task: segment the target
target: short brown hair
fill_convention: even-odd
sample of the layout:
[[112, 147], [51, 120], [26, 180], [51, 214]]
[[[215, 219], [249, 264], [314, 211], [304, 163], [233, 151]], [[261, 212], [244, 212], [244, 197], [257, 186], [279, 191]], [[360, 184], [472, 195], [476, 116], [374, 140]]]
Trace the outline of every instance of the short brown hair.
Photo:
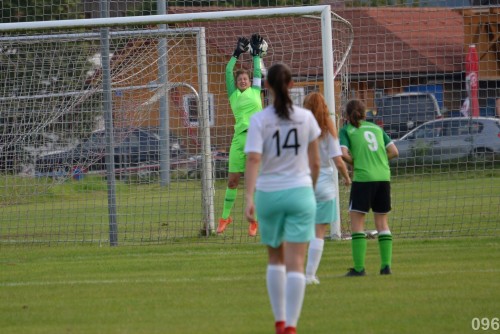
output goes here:
[[346, 108], [346, 113], [347, 119], [351, 124], [357, 128], [359, 128], [360, 124], [360, 121], [365, 119], [366, 117], [366, 109], [365, 105], [362, 101], [358, 100], [351, 100], [347, 103]]
[[245, 74], [250, 78], [250, 72], [248, 70], [244, 69], [239, 69], [235, 72], [234, 77], [236, 81], [237, 79], [240, 75]]

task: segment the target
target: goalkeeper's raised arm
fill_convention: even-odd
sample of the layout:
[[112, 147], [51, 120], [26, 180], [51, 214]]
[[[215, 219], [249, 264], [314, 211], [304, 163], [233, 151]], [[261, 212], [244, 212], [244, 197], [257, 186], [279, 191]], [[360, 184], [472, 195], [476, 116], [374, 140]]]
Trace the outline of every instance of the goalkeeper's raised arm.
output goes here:
[[250, 41], [250, 50], [252, 55], [253, 63], [253, 76], [252, 87], [257, 88], [255, 89], [261, 90], [262, 79], [262, 75], [261, 62], [262, 52], [263, 38], [258, 34], [253, 34]]
[[[250, 42], [247, 38], [243, 37], [239, 37], [237, 43], [237, 44], [232, 56], [229, 61], [226, 67], [226, 85], [229, 98], [236, 91], [238, 87], [235, 83], [235, 74], [233, 73], [235, 65], [240, 55], [245, 52], [248, 51]], [[236, 73], [236, 81], [238, 78], [238, 73]]]

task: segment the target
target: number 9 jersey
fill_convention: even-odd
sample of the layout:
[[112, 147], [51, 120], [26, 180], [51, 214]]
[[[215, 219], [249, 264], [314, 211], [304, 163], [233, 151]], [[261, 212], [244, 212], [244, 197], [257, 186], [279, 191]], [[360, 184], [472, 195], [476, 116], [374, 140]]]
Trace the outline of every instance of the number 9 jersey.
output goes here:
[[245, 153], [253, 152], [261, 154], [261, 166], [256, 185], [257, 190], [269, 192], [308, 186], [312, 186], [312, 180], [310, 174], [308, 155], [308, 144], [320, 136], [321, 131], [312, 113], [308, 110], [294, 105], [293, 110], [290, 114], [290, 120], [279, 118], [276, 114], [274, 106], [270, 105], [251, 117], [245, 149]]
[[353, 181], [360, 182], [385, 181], [390, 181], [390, 170], [386, 147], [393, 144], [389, 136], [380, 127], [373, 123], [366, 121], [360, 121], [360, 126], [357, 128], [350, 124], [345, 125], [339, 132], [340, 146], [348, 149], [353, 159], [354, 169], [354, 174]]

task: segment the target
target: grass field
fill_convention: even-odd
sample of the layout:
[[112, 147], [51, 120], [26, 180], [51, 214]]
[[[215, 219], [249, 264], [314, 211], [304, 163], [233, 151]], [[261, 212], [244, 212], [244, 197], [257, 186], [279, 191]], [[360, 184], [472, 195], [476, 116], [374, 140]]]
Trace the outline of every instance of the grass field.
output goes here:
[[[0, 247], [0, 323], [1, 333], [217, 333], [273, 333], [273, 321], [265, 286], [266, 251], [261, 245], [179, 245], [139, 247], [89, 247], [83, 246], [45, 247]], [[321, 285], [307, 287], [299, 329], [300, 333], [472, 333], [472, 318], [500, 318], [500, 275], [500, 240], [496, 238], [449, 238], [428, 240], [394, 239], [393, 275], [383, 277], [377, 274], [379, 260], [377, 243], [373, 239], [368, 242], [367, 277], [352, 278], [341, 277], [351, 263], [350, 241], [327, 242], [322, 263], [318, 273]]]
[[[458, 168], [452, 171], [435, 169], [432, 173], [402, 174], [396, 172], [391, 185], [393, 205], [390, 221], [392, 231], [396, 236], [414, 238], [479, 236], [500, 235], [500, 169], [477, 171]], [[12, 177], [0, 178], [0, 244], [37, 243], [55, 244], [62, 243], [69, 244], [108, 243], [109, 232], [107, 187], [105, 178], [87, 175], [82, 181], [69, 180], [52, 184], [50, 180]], [[201, 185], [199, 180], [176, 180], [167, 187], [160, 187], [157, 183], [143, 184], [133, 184], [117, 181], [117, 201], [118, 237], [120, 245], [208, 242], [221, 243], [255, 243], [246, 234], [246, 226], [243, 214], [244, 200], [243, 181], [232, 213], [235, 223], [231, 225], [224, 238], [199, 238], [199, 231], [203, 227]], [[226, 180], [218, 180], [215, 184], [215, 218], [220, 217], [226, 185]], [[344, 229], [348, 229], [347, 203], [349, 194], [347, 188], [341, 187], [341, 212]], [[374, 228], [369, 216], [367, 228]]]

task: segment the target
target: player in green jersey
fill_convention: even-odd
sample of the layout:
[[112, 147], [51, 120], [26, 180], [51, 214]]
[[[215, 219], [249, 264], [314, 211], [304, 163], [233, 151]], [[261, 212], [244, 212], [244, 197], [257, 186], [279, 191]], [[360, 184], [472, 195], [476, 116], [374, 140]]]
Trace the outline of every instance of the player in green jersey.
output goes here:
[[[250, 41], [244, 37], [238, 38], [237, 46], [233, 54], [226, 67], [226, 83], [229, 101], [235, 119], [234, 132], [229, 154], [229, 172], [222, 216], [219, 220], [219, 224], [216, 232], [221, 234], [232, 221], [230, 214], [235, 200], [237, 196], [237, 189], [241, 175], [245, 171], [246, 159], [246, 155], [244, 151], [249, 124], [251, 116], [262, 109], [261, 88], [261, 82], [262, 78], [261, 69], [261, 59], [262, 53], [261, 46], [263, 42], [263, 38], [257, 34], [253, 34]], [[233, 74], [234, 67], [240, 55], [249, 49], [251, 45], [253, 64], [253, 81], [250, 85], [250, 76], [247, 70], [238, 70]], [[250, 222], [248, 232], [250, 236], [255, 236], [258, 228], [256, 221]]]
[[392, 256], [392, 236], [388, 223], [388, 214], [391, 209], [390, 186], [390, 175], [389, 160], [398, 156], [397, 148], [386, 133], [380, 127], [373, 123], [365, 121], [366, 109], [363, 103], [358, 100], [350, 100], [346, 106], [346, 113], [349, 123], [340, 130], [340, 143], [344, 160], [353, 166], [353, 181], [351, 187], [349, 206], [351, 225], [354, 268], [350, 269], [346, 276], [365, 276], [365, 260], [367, 244], [364, 228], [366, 214], [371, 210], [373, 211], [375, 224], [377, 230], [381, 260], [380, 274], [384, 275], [391, 274]]

